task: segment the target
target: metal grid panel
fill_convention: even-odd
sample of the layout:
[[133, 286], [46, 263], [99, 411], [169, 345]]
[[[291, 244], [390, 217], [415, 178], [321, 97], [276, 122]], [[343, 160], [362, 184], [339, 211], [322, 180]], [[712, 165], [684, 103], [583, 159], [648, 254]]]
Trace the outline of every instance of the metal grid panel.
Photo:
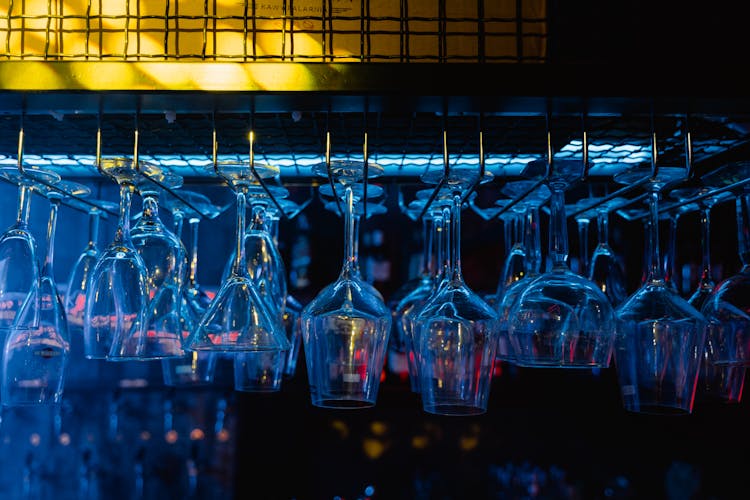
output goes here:
[[180, 60], [389, 62], [542, 62], [546, 61], [547, 27], [546, 1], [490, 0], [263, 0], [226, 1], [222, 0], [79, 0], [74, 2], [57, 0], [9, 0], [7, 7], [0, 7], [0, 56], [9, 59], [76, 60]]

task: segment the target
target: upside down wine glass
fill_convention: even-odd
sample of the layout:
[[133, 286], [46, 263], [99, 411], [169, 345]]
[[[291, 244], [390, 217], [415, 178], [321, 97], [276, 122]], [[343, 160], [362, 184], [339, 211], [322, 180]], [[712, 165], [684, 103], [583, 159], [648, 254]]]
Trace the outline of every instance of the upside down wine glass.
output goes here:
[[[724, 199], [731, 198], [732, 194], [728, 192], [711, 194], [711, 187], [677, 189], [670, 192], [670, 196], [683, 199], [702, 195], [706, 196], [698, 202], [700, 209], [702, 264], [702, 273], [697, 288], [687, 301], [700, 312], [716, 286], [712, 272], [710, 246], [711, 242], [710, 223], [710, 213], [713, 206]], [[742, 366], [724, 365], [714, 365], [712, 358], [712, 349], [704, 349], [703, 363], [699, 375], [698, 396], [705, 396], [714, 397], [732, 403], [740, 402], [743, 390], [746, 368]], [[716, 324], [709, 321], [707, 327], [707, 338], [711, 336], [710, 331]]]
[[519, 294], [509, 312], [508, 333], [518, 365], [532, 367], [585, 368], [608, 368], [611, 359], [614, 336], [614, 324], [613, 309], [608, 299], [594, 283], [569, 269], [567, 262], [568, 254], [567, 220], [565, 212], [565, 189], [582, 176], [583, 163], [579, 160], [557, 160], [552, 164], [548, 184], [551, 190], [549, 254], [552, 262], [552, 269], [536, 278]]
[[622, 401], [625, 409], [635, 413], [671, 414], [688, 414], [692, 412], [699, 371], [703, 357], [706, 321], [703, 315], [685, 300], [666, 282], [659, 251], [659, 204], [660, 192], [666, 185], [684, 179], [686, 169], [675, 167], [661, 167], [655, 172], [652, 168], [635, 168], [618, 174], [614, 181], [624, 184], [631, 184], [648, 177], [649, 210], [651, 223], [648, 237], [650, 253], [648, 278], [640, 288], [616, 308], [615, 363]]
[[183, 181], [182, 177], [153, 166], [148, 172], [135, 178], [135, 185], [142, 199], [143, 208], [140, 218], [131, 231], [131, 241], [143, 260], [146, 270], [147, 305], [143, 331], [133, 330], [115, 336], [107, 359], [111, 361], [150, 360], [183, 356], [181, 323], [180, 325], [182, 293], [187, 263], [186, 251], [181, 241], [164, 225], [159, 216], [159, 202], [162, 186], [172, 189], [180, 187]]
[[[272, 234], [269, 213], [273, 204], [269, 194], [259, 185], [251, 185], [247, 195], [250, 199], [251, 220], [244, 235], [244, 242], [248, 273], [261, 298], [265, 301], [269, 314], [273, 316], [286, 334], [286, 328], [283, 321], [287, 295], [287, 287], [285, 265]], [[287, 355], [287, 351], [273, 351], [269, 352], [235, 353], [233, 362], [235, 390], [249, 392], [278, 392], [281, 388], [283, 377], [283, 370]], [[288, 196], [288, 190], [282, 186], [266, 186], [275, 198], [282, 199]]]
[[33, 188], [46, 196], [51, 204], [46, 239], [47, 247], [39, 285], [39, 301], [26, 301], [26, 307], [19, 312], [19, 324], [30, 325], [32, 317], [38, 317], [38, 328], [13, 328], [7, 333], [4, 343], [2, 362], [2, 404], [6, 406], [20, 406], [34, 404], [58, 404], [62, 398], [66, 368], [70, 350], [70, 341], [64, 306], [55, 282], [53, 268], [55, 238], [59, 208], [62, 198], [71, 195], [82, 197], [90, 195], [89, 188], [80, 184], [67, 181], [58, 181], [54, 185], [59, 191], [40, 184]]
[[148, 271], [142, 257], [134, 246], [130, 235], [130, 220], [131, 200], [136, 188], [135, 182], [141, 171], [147, 173], [153, 166], [141, 161], [138, 166], [129, 157], [101, 158], [100, 167], [103, 172], [113, 178], [119, 184], [120, 196], [118, 224], [114, 239], [101, 255], [97, 261], [90, 279], [85, 301], [84, 324], [84, 348], [85, 356], [90, 359], [108, 359], [115, 338], [121, 339], [132, 335], [143, 336], [145, 332], [144, 322], [148, 300], [148, 291], [147, 287]]
[[460, 222], [463, 192], [477, 180], [478, 173], [472, 169], [453, 167], [443, 182], [449, 187], [452, 197], [450, 217], [450, 268], [442, 283], [436, 290], [414, 321], [417, 332], [415, 336], [418, 358], [419, 386], [423, 410], [428, 413], [442, 415], [477, 415], [486, 412], [487, 408], [497, 346], [497, 314], [482, 297], [471, 290], [463, 280], [460, 256]]
[[[23, 175], [17, 167], [3, 167], [0, 171], [2, 177], [18, 185], [18, 209], [16, 221], [0, 237], [0, 331], [16, 326], [21, 327], [27, 326], [34, 327], [38, 326], [38, 317], [30, 318], [30, 325], [17, 324], [19, 312], [28, 301], [39, 302], [38, 292], [40, 272], [38, 263], [36, 241], [28, 226], [31, 197], [31, 190], [35, 180], [53, 183], [60, 180], [59, 175], [53, 172], [33, 167], [26, 167]], [[33, 311], [39, 311], [34, 306]]]
[[516, 357], [509, 335], [509, 319], [513, 304], [520, 293], [540, 275], [542, 262], [539, 205], [548, 199], [549, 191], [540, 199], [531, 199], [520, 204], [525, 205], [525, 210], [523, 226], [523, 238], [525, 250], [524, 269], [523, 275], [504, 289], [496, 302], [496, 307], [499, 317], [499, 324], [498, 347], [496, 355], [496, 360], [515, 363]]
[[246, 225], [246, 201], [250, 186], [255, 180], [250, 163], [238, 160], [228, 160], [217, 163], [216, 168], [218, 172], [235, 192], [237, 213], [235, 258], [229, 277], [222, 282], [219, 290], [186, 343], [186, 348], [190, 350], [222, 352], [265, 351], [285, 351], [290, 348], [283, 328], [277, 318], [271, 315], [264, 300], [258, 292], [248, 272], [245, 254], [244, 236]]
[[[344, 409], [365, 408], [375, 406], [390, 332], [391, 315], [382, 298], [371, 291], [356, 271], [354, 256], [354, 208], [355, 200], [353, 184], [361, 182], [365, 179], [365, 163], [352, 161], [339, 161], [314, 167], [316, 173], [321, 176], [331, 175], [336, 184], [343, 186], [344, 238], [344, 258], [340, 275], [335, 282], [323, 288], [312, 301], [305, 306], [302, 313], [302, 329], [312, 405], [320, 407]], [[368, 178], [382, 174], [383, 169], [378, 164], [368, 164]]]
[[[174, 234], [179, 237], [183, 219], [188, 218], [190, 248], [188, 256], [189, 264], [187, 275], [187, 282], [183, 288], [180, 320], [183, 343], [187, 342], [190, 333], [194, 330], [211, 301], [210, 297], [197, 281], [198, 247], [199, 225], [203, 215], [210, 219], [217, 217], [222, 212], [207, 196], [194, 191], [179, 190], [180, 199], [173, 196], [166, 199], [165, 204], [172, 212], [175, 225]], [[218, 354], [210, 352], [189, 351], [182, 357], [173, 357], [162, 359], [162, 377], [165, 386], [195, 386], [213, 383]]]
[[622, 198], [614, 198], [599, 205], [596, 209], [597, 232], [598, 242], [590, 260], [588, 278], [607, 296], [613, 307], [617, 307], [627, 296], [624, 274], [621, 263], [609, 243], [609, 213], [626, 200]]
[[[750, 188], [746, 183], [743, 190], [736, 198], [736, 216], [738, 235], [738, 253], [742, 266], [739, 272], [721, 281], [708, 296], [702, 310], [710, 324], [708, 331], [707, 349], [715, 366], [750, 366]], [[738, 179], [743, 180], [750, 177], [750, 162], [739, 162], [727, 165], [718, 170], [703, 176], [702, 180], [704, 184], [716, 187], [732, 182]]]
[[[392, 312], [395, 325], [392, 330], [392, 335], [397, 335], [400, 339], [396, 344], [401, 346], [401, 352], [405, 353], [411, 391], [419, 393], [419, 381], [417, 367], [417, 363], [410, 318], [416, 307], [424, 304], [434, 291], [435, 281], [438, 276], [438, 264], [440, 264], [442, 247], [442, 209], [438, 208], [439, 202], [434, 202], [435, 206], [422, 215], [423, 243], [423, 252], [418, 285], [405, 294], [393, 307]], [[406, 207], [407, 213], [411, 212], [415, 218], [423, 213], [427, 200], [415, 199]]]

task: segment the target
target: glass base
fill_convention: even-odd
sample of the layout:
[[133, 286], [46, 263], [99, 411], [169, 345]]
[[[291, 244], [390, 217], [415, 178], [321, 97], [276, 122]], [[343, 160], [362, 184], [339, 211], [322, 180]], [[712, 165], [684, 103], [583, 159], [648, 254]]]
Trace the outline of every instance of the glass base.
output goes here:
[[375, 407], [375, 402], [371, 401], [348, 399], [323, 399], [317, 400], [313, 399], [312, 402], [313, 406], [330, 409], [360, 409]]
[[423, 410], [428, 413], [437, 415], [448, 416], [470, 416], [484, 414], [487, 410], [484, 408], [473, 406], [457, 404], [440, 404], [436, 405], [423, 405]]

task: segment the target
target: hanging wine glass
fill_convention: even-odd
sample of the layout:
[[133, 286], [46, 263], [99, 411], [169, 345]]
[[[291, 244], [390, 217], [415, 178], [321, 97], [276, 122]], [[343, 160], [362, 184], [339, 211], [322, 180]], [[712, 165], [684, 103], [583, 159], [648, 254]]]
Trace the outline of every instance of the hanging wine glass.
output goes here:
[[391, 315], [381, 296], [372, 293], [372, 287], [367, 287], [354, 267], [355, 223], [355, 196], [354, 185], [372, 177], [382, 174], [383, 168], [379, 165], [353, 161], [333, 161], [326, 164], [314, 166], [314, 172], [321, 177], [330, 175], [335, 184], [343, 186], [343, 198], [341, 202], [344, 218], [344, 258], [340, 275], [335, 282], [323, 288], [302, 311], [302, 328], [312, 405], [320, 407], [331, 408], [361, 408], [372, 407], [376, 403], [390, 330]]
[[599, 204], [595, 210], [596, 214], [598, 242], [590, 260], [588, 277], [608, 298], [613, 307], [617, 307], [627, 296], [627, 292], [623, 266], [621, 261], [614, 252], [609, 243], [609, 214], [624, 202], [626, 198], [613, 198]]
[[[282, 320], [285, 331], [290, 344], [290, 348], [286, 353], [286, 358], [284, 364], [283, 376], [287, 378], [292, 378], [295, 374], [302, 343], [301, 326], [301, 314], [303, 306], [292, 294], [287, 291], [285, 306], [283, 312]], [[275, 207], [269, 207], [268, 211], [269, 231], [271, 234], [275, 245], [278, 247], [278, 235], [280, 215], [278, 210], [274, 210]], [[276, 199], [285, 214], [298, 214], [301, 208], [297, 203], [292, 200], [286, 198]]]
[[682, 298], [665, 280], [659, 249], [659, 205], [660, 191], [666, 186], [685, 179], [685, 168], [661, 167], [656, 170], [652, 162], [651, 168], [636, 167], [615, 176], [615, 182], [629, 185], [646, 178], [649, 196], [650, 232], [648, 239], [650, 248], [648, 280], [616, 308], [617, 332], [615, 342], [615, 363], [623, 404], [626, 410], [637, 413], [684, 414], [692, 412], [697, 380], [703, 354], [706, 321], [703, 315]]
[[38, 290], [39, 302], [27, 301], [24, 308], [19, 312], [19, 324], [30, 325], [32, 317], [37, 317], [39, 322], [36, 328], [13, 328], [6, 335], [3, 348], [1, 398], [4, 406], [20, 406], [32, 404], [59, 404], [63, 393], [64, 379], [70, 348], [70, 342], [64, 306], [56, 285], [53, 268], [55, 239], [58, 211], [62, 199], [68, 196], [86, 197], [90, 194], [89, 187], [69, 181], [56, 181], [53, 189], [41, 184], [35, 185], [33, 189], [45, 195], [51, 204], [46, 239], [47, 247]]
[[[211, 221], [223, 212], [222, 208], [217, 206], [206, 196], [195, 191], [179, 190], [179, 197], [171, 196], [166, 198], [164, 205], [172, 211], [175, 227], [174, 234], [178, 236], [181, 234], [180, 228], [183, 220], [187, 217], [189, 228], [189, 236], [190, 246], [188, 259], [189, 267], [187, 274], [187, 283], [183, 287], [180, 322], [183, 342], [187, 342], [187, 338], [195, 328], [210, 303], [211, 299], [205, 289], [199, 285], [197, 278], [199, 223], [204, 216]], [[184, 356], [161, 359], [163, 380], [165, 386], [187, 386], [204, 385], [213, 383], [218, 354], [211, 352], [188, 351]]]
[[[273, 316], [286, 334], [286, 328], [282, 325], [287, 296], [286, 268], [273, 236], [268, 213], [273, 203], [267, 192], [258, 185], [252, 185], [247, 193], [250, 200], [251, 219], [244, 236], [245, 252], [249, 277], [266, 305], [269, 314]], [[254, 392], [276, 392], [280, 390], [283, 378], [283, 370], [287, 355], [286, 351], [256, 352], [238, 353], [234, 355], [234, 388], [239, 391]], [[283, 186], [271, 186], [274, 198], [284, 199], [289, 192]]]
[[148, 271], [142, 257], [133, 245], [130, 233], [130, 214], [132, 197], [136, 188], [135, 181], [142, 173], [147, 175], [155, 166], [140, 161], [138, 165], [129, 157], [101, 158], [99, 166], [103, 173], [113, 178], [119, 185], [120, 196], [118, 226], [113, 241], [99, 257], [92, 273], [86, 295], [84, 318], [84, 349], [86, 357], [90, 359], [108, 359], [115, 338], [122, 339], [132, 336], [141, 337], [145, 334], [145, 321], [148, 299], [148, 291], [147, 287]]
[[429, 413], [443, 415], [476, 415], [486, 412], [496, 353], [498, 320], [496, 312], [477, 294], [468, 287], [463, 279], [460, 256], [460, 221], [464, 192], [478, 181], [482, 182], [493, 177], [485, 171], [485, 179], [480, 179], [477, 170], [456, 166], [436, 176], [434, 171], [429, 171], [422, 175], [423, 182], [437, 184], [436, 180], [446, 175], [442, 182], [452, 193], [452, 203], [450, 211], [451, 235], [449, 273], [414, 320], [420, 391], [423, 410]]
[[91, 200], [90, 205], [75, 198], [67, 198], [65, 204], [88, 214], [88, 242], [70, 270], [64, 297], [65, 311], [70, 339], [70, 354], [66, 377], [66, 386], [71, 387], [90, 386], [103, 384], [102, 366], [98, 363], [85, 359], [84, 338], [83, 332], [84, 326], [85, 301], [90, 279], [97, 261], [101, 253], [99, 246], [99, 230], [101, 220], [109, 217], [109, 213], [117, 213], [119, 204], [105, 200]]
[[[415, 350], [414, 338], [412, 326], [412, 318], [419, 313], [436, 288], [442, 257], [443, 220], [441, 202], [436, 200], [422, 217], [423, 232], [424, 236], [422, 263], [423, 269], [420, 275], [419, 286], [413, 289], [398, 302], [392, 311], [396, 326], [392, 331], [392, 335], [397, 335], [401, 338], [399, 342], [406, 357], [411, 392], [419, 393], [419, 383], [417, 354]], [[423, 199], [415, 199], [408, 205], [407, 210], [412, 212], [416, 218], [424, 212], [427, 201]]]
[[503, 290], [496, 307], [499, 317], [499, 324], [498, 347], [496, 355], [497, 360], [514, 363], [516, 358], [512, 343], [509, 336], [509, 319], [512, 307], [521, 292], [540, 275], [542, 262], [539, 207], [548, 199], [550, 193], [548, 189], [544, 189], [537, 197], [533, 196], [528, 200], [518, 203], [525, 208], [523, 227], [524, 233], [523, 239], [525, 250], [525, 268], [523, 276], [518, 280], [513, 282]]
[[[750, 366], [750, 291], [750, 214], [748, 210], [750, 206], [750, 188], [746, 187], [736, 198], [736, 213], [738, 236], [738, 252], [742, 267], [738, 273], [721, 281], [706, 298], [702, 311], [709, 323], [707, 348], [714, 366]], [[707, 187], [724, 187], [739, 180], [747, 179], [750, 175], [750, 162], [738, 162], [729, 164], [703, 176], [700, 181]]]
[[565, 211], [565, 190], [574, 182], [580, 180], [583, 170], [583, 163], [579, 160], [556, 160], [552, 165], [548, 182], [551, 192], [549, 253], [553, 269], [540, 275], [520, 293], [511, 308], [508, 321], [508, 333], [518, 365], [533, 367], [586, 368], [607, 368], [610, 362], [614, 337], [614, 320], [612, 307], [608, 299], [594, 283], [570, 270], [567, 264], [568, 252], [567, 221]]
[[[38, 304], [39, 268], [37, 256], [36, 241], [28, 226], [32, 186], [37, 181], [50, 184], [60, 180], [59, 174], [35, 167], [24, 167], [24, 174], [16, 167], [9, 166], [0, 168], [0, 176], [7, 181], [18, 185], [18, 209], [16, 221], [0, 237], [0, 330], [16, 327], [37, 327], [38, 317], [30, 318], [31, 324], [24, 325], [17, 322], [19, 312], [29, 300]], [[34, 307], [33, 311], [38, 311], [38, 307]]]
[[216, 170], [236, 193], [237, 216], [235, 257], [229, 278], [223, 281], [219, 290], [201, 319], [197, 327], [190, 335], [186, 347], [191, 350], [225, 352], [260, 351], [288, 351], [289, 344], [284, 331], [277, 319], [270, 314], [264, 300], [259, 294], [248, 273], [244, 242], [247, 196], [251, 185], [256, 182], [254, 171], [263, 178], [267, 178], [278, 175], [278, 167], [256, 163], [251, 167], [251, 163], [238, 160], [227, 160], [216, 163]]
[[[710, 247], [711, 238], [710, 231], [710, 212], [714, 205], [733, 196], [730, 192], [712, 193], [712, 188], [704, 187], [672, 189], [670, 196], [680, 201], [704, 195], [697, 203], [700, 208], [701, 242], [702, 258], [702, 272], [697, 288], [687, 301], [697, 309], [701, 311], [716, 285], [712, 274]], [[742, 366], [727, 366], [715, 365], [711, 358], [712, 350], [708, 348], [704, 350], [703, 361], [699, 376], [698, 395], [703, 396], [708, 396], [735, 403], [741, 401], [746, 369]], [[707, 333], [713, 327], [715, 323], [709, 322]]]
[[146, 270], [145, 280], [147, 297], [145, 317], [142, 330], [119, 331], [114, 337], [107, 359], [111, 361], [148, 360], [185, 356], [182, 345], [181, 313], [182, 289], [185, 280], [187, 261], [186, 252], [181, 240], [168, 230], [159, 217], [159, 197], [162, 189], [178, 189], [183, 183], [182, 177], [152, 165], [144, 175], [138, 175], [132, 180], [142, 200], [142, 214], [130, 233], [131, 242], [141, 258]]
[[[72, 333], [79, 329], [82, 336], [86, 294], [89, 278], [92, 273], [97, 260], [101, 252], [99, 248], [99, 234], [100, 220], [108, 216], [106, 211], [116, 212], [119, 204], [104, 200], [92, 200], [92, 205], [87, 205], [74, 199], [70, 199], [66, 203], [88, 213], [88, 242], [70, 270], [65, 293], [65, 308], [67, 320]], [[82, 342], [72, 341], [72, 345], [80, 344], [82, 347]]]

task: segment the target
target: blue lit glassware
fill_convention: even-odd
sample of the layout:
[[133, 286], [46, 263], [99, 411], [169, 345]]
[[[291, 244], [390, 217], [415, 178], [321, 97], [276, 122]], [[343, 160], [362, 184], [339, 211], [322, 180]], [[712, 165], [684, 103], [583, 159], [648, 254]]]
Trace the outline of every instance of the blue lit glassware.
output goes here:
[[[90, 194], [89, 187], [68, 181], [58, 181], [54, 185], [59, 191], [39, 184], [33, 188], [49, 198], [50, 210], [46, 239], [47, 249], [41, 274], [39, 293], [39, 302], [26, 302], [27, 306], [20, 311], [20, 323], [28, 325], [31, 317], [38, 317], [39, 323], [37, 327], [12, 328], [5, 336], [2, 363], [2, 404], [6, 406], [17, 406], [37, 404], [55, 404], [61, 401], [70, 349], [70, 341], [64, 306], [55, 281], [53, 268], [55, 237], [60, 203], [63, 198], [70, 195], [84, 197]], [[38, 307], [38, 311], [31, 310]]]
[[635, 168], [617, 175], [615, 179], [618, 183], [629, 184], [647, 178], [650, 220], [648, 276], [644, 284], [617, 307], [614, 361], [623, 405], [626, 410], [635, 413], [668, 414], [688, 414], [692, 412], [700, 367], [702, 362], [706, 331], [706, 318], [684, 299], [665, 280], [659, 249], [659, 205], [660, 191], [666, 186], [684, 179], [686, 169], [678, 167], [660, 167], [655, 177], [651, 168]]
[[[248, 272], [245, 255], [244, 237], [246, 226], [246, 208], [247, 196], [251, 185], [256, 179], [248, 161], [228, 160], [217, 163], [217, 169], [235, 192], [237, 213], [235, 257], [230, 274], [222, 283], [218, 292], [207, 308], [198, 325], [188, 339], [186, 346], [189, 350], [224, 352], [268, 351], [288, 351], [289, 343], [278, 319], [269, 314], [265, 301], [258, 292]], [[264, 170], [274, 170], [270, 165]]]
[[595, 209], [596, 215], [598, 242], [593, 253], [589, 264], [588, 277], [607, 297], [615, 308], [628, 296], [622, 263], [609, 244], [609, 213], [626, 200], [622, 198], [615, 198], [602, 203]]
[[[188, 256], [189, 264], [186, 283], [183, 287], [180, 320], [183, 342], [185, 342], [198, 323], [212, 299], [199, 284], [197, 278], [199, 225], [203, 215], [210, 220], [216, 217], [223, 211], [206, 196], [198, 192], [179, 189], [178, 194], [179, 198], [175, 196], [167, 196], [163, 204], [172, 211], [175, 226], [174, 234], [179, 237], [184, 219], [188, 219], [190, 247]], [[189, 351], [182, 357], [170, 357], [161, 360], [163, 380], [166, 386], [193, 386], [209, 384], [213, 382], [219, 354], [208, 352]]]
[[159, 216], [159, 199], [162, 185], [174, 190], [182, 185], [183, 178], [155, 167], [133, 179], [142, 200], [143, 208], [140, 218], [130, 233], [132, 244], [141, 257], [146, 269], [146, 311], [143, 330], [122, 331], [115, 335], [107, 360], [114, 361], [159, 359], [170, 357], [180, 357], [185, 354], [182, 345], [181, 312], [182, 290], [185, 280], [187, 261], [186, 251], [180, 239], [164, 225]]
[[[678, 200], [683, 201], [700, 195], [707, 196], [699, 201], [700, 213], [702, 260], [702, 272], [697, 288], [687, 301], [697, 309], [701, 311], [716, 286], [713, 276], [711, 262], [711, 231], [710, 212], [714, 205], [724, 200], [733, 198], [732, 193], [726, 192], [712, 195], [710, 187], [676, 189], [671, 191], [670, 196]], [[712, 359], [713, 349], [707, 347], [704, 352], [703, 361], [699, 376], [698, 396], [715, 398], [732, 403], [740, 402], [742, 395], [746, 370], [745, 366], [721, 365], [715, 365]], [[716, 323], [708, 322], [707, 337], [711, 337], [710, 331]]]
[[[370, 287], [365, 286], [355, 266], [355, 216], [354, 211], [355, 199], [353, 185], [364, 180], [364, 163], [347, 161], [317, 166], [316, 173], [321, 176], [331, 175], [335, 182], [344, 186], [342, 205], [344, 213], [344, 258], [340, 275], [335, 282], [323, 288], [302, 311], [302, 328], [312, 405], [320, 407], [347, 409], [372, 407], [376, 404], [390, 331], [391, 315], [381, 296], [373, 293]], [[371, 163], [368, 170], [370, 178], [382, 173], [382, 168]]]
[[85, 356], [90, 359], [108, 359], [115, 338], [121, 339], [133, 335], [137, 337], [145, 336], [145, 319], [148, 301], [148, 291], [147, 287], [148, 271], [142, 257], [133, 245], [130, 234], [130, 214], [132, 197], [135, 190], [135, 181], [140, 171], [148, 172], [151, 166], [144, 162], [136, 166], [132, 159], [123, 157], [101, 158], [100, 168], [118, 183], [120, 192], [118, 226], [113, 240], [99, 257], [94, 268], [86, 294], [84, 320], [84, 348]]
[[477, 415], [486, 412], [488, 404], [497, 346], [498, 317], [496, 312], [477, 294], [470, 289], [463, 280], [460, 256], [460, 219], [462, 207], [462, 194], [466, 188], [478, 180], [478, 170], [453, 167], [444, 181], [452, 192], [451, 219], [450, 273], [414, 320], [417, 331], [418, 370], [420, 381], [419, 388], [423, 410], [428, 413], [442, 415]]
[[583, 368], [605, 368], [609, 366], [612, 354], [614, 335], [613, 309], [608, 299], [594, 283], [569, 269], [567, 262], [568, 252], [567, 221], [565, 211], [565, 189], [580, 178], [584, 164], [579, 160], [556, 160], [547, 182], [551, 190], [550, 225], [550, 253], [552, 268], [535, 279], [519, 294], [509, 313], [508, 332], [518, 365], [532, 367]]
[[[710, 323], [707, 345], [714, 365], [750, 367], [750, 188], [746, 185], [736, 198], [736, 214], [738, 237], [738, 253], [742, 266], [739, 272], [721, 281], [709, 295], [704, 304], [702, 311]], [[705, 186], [721, 187], [750, 177], [750, 162], [739, 162], [727, 165], [702, 177]]]
[[[0, 176], [18, 186], [18, 211], [16, 221], [0, 237], [0, 331], [16, 326], [38, 326], [38, 317], [27, 318], [29, 325], [17, 324], [19, 311], [29, 301], [38, 303], [38, 288], [40, 284], [40, 273], [38, 261], [36, 240], [28, 227], [31, 197], [31, 190], [35, 180], [52, 183], [60, 180], [59, 174], [30, 166], [26, 168], [23, 176], [17, 167], [3, 167], [0, 171]], [[36, 306], [33, 310], [38, 311]]]

